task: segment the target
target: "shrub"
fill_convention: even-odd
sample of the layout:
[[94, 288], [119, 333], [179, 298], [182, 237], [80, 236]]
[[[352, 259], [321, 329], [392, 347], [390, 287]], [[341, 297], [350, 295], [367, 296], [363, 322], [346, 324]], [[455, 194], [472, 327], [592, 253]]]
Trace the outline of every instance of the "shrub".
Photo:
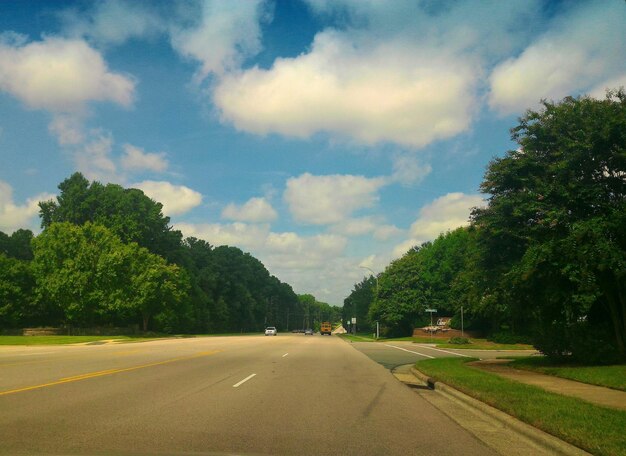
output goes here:
[[448, 343], [452, 344], [456, 344], [460, 345], [469, 344], [471, 343], [470, 339], [465, 337], [453, 337], [449, 339]]

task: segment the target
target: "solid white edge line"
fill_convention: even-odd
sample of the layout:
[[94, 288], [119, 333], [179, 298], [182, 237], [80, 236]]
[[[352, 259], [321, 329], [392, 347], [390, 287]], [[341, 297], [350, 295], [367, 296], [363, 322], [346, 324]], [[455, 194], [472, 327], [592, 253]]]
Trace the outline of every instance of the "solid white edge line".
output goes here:
[[254, 373], [237, 383], [232, 386], [235, 388], [237, 388], [238, 387], [252, 378], [258, 374]]
[[462, 357], [466, 357], [471, 358], [471, 356], [466, 355], [453, 352], [437, 348], [435, 348], [423, 345], [420, 345], [420, 347], [433, 350], [451, 354]]
[[286, 354], [282, 355], [283, 358], [287, 356], [288, 356], [289, 353], [284, 353]]
[[396, 348], [396, 349], [408, 352], [422, 356], [428, 358], [434, 359], [435, 357], [421, 353], [409, 350], [399, 347], [387, 344], [382, 344], [389, 347]]

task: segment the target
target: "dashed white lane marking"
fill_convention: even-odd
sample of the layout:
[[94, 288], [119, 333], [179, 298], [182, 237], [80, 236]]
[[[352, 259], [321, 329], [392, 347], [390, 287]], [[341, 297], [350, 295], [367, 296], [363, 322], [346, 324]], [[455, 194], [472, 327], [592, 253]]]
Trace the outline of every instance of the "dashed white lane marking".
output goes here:
[[284, 353], [286, 354], [282, 355], [283, 358], [287, 356], [288, 356], [289, 353]]
[[393, 345], [387, 344], [383, 344], [386, 346], [400, 350], [408, 352], [419, 355], [424, 357], [433, 359], [435, 357], [421, 353], [414, 351], [413, 351], [399, 347]]
[[258, 374], [254, 373], [237, 383], [232, 386], [235, 388], [237, 388], [238, 387], [252, 378]]
[[462, 357], [466, 357], [471, 358], [471, 356], [466, 355], [453, 352], [450, 351], [437, 348], [435, 348], [428, 346], [424, 346], [422, 345], [419, 347], [428, 349], [442, 352], [446, 353], [451, 354]]

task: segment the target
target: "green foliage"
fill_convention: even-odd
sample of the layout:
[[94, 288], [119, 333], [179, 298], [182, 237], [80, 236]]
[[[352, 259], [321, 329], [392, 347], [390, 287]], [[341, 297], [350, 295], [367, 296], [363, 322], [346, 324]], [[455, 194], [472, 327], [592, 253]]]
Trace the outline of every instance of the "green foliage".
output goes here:
[[29, 262], [13, 258], [7, 257], [4, 253], [0, 253], [0, 328], [13, 328], [23, 324], [28, 324], [32, 322], [36, 322], [37, 309], [32, 307], [35, 282]]
[[[168, 265], [164, 259], [133, 243], [125, 244], [115, 234], [105, 227], [88, 222], [81, 226], [63, 222], [54, 223], [35, 239], [33, 268], [36, 278], [39, 301], [54, 309], [64, 323], [80, 326], [89, 326], [116, 323], [129, 320], [142, 321], [143, 329], [147, 331], [150, 318], [165, 312], [175, 313], [183, 303], [187, 292], [187, 278], [177, 265]], [[167, 325], [160, 329], [173, 330], [177, 328], [170, 315]]]
[[4, 254], [9, 257], [21, 260], [32, 260], [33, 254], [31, 246], [31, 242], [34, 237], [32, 231], [23, 229], [18, 229], [9, 236], [2, 232], [0, 232], [0, 254]]
[[445, 383], [528, 423], [594, 454], [615, 455], [626, 453], [626, 435], [624, 431], [626, 424], [626, 411], [597, 406], [582, 400], [546, 391], [538, 387], [518, 383], [466, 365], [473, 359], [439, 358], [421, 361], [416, 364], [416, 368], [427, 375]]
[[331, 324], [340, 320], [342, 309], [336, 306], [332, 306], [326, 303], [318, 301], [313, 295], [309, 294], [297, 295], [299, 305], [295, 311], [296, 320], [293, 327], [305, 329], [310, 328], [319, 331], [321, 323], [325, 321], [331, 322]]
[[463, 337], [453, 337], [448, 340], [449, 345], [450, 344], [461, 345], [470, 344], [471, 342], [469, 338]]
[[436, 308], [439, 315], [450, 315], [458, 311], [462, 305], [468, 311], [468, 303], [477, 299], [474, 291], [473, 264], [476, 251], [474, 230], [467, 228], [461, 228], [441, 235], [433, 242], [428, 242], [411, 250], [401, 258], [393, 262], [379, 278], [379, 291], [376, 299], [370, 307], [370, 320], [379, 320], [385, 326], [385, 334], [392, 336], [411, 335], [413, 327], [429, 324], [430, 320], [425, 312], [425, 308]]
[[345, 299], [342, 311], [342, 321], [349, 321], [353, 317], [357, 318], [358, 331], [370, 331], [375, 329], [375, 323], [370, 320], [369, 310], [375, 298], [376, 293], [377, 281], [376, 277], [370, 276], [355, 285], [349, 296]]
[[496, 298], [506, 309], [510, 321], [534, 331], [537, 346], [551, 356], [589, 356], [589, 342], [600, 339], [601, 347], [596, 344], [595, 351], [603, 347], [601, 357], [611, 358], [616, 351], [626, 358], [626, 231], [626, 128], [626, 97], [623, 91], [608, 93], [605, 100], [567, 98], [558, 104], [545, 102], [542, 111], [529, 111], [511, 133], [521, 147], [490, 163], [481, 190], [490, 195], [488, 208], [474, 210], [474, 222], [479, 227], [483, 274], [492, 279], [485, 285], [485, 294]]
[[172, 230], [169, 224], [170, 219], [162, 214], [162, 204], [152, 200], [139, 189], [127, 189], [115, 184], [102, 185], [99, 181], [90, 183], [81, 173], [74, 173], [71, 177], [65, 180], [58, 186], [60, 193], [56, 200], [40, 203], [40, 213], [42, 220], [42, 228], [48, 228], [52, 223], [65, 222], [80, 225], [90, 222], [110, 228], [124, 243], [135, 242], [151, 251], [175, 262], [180, 261], [182, 236], [180, 232]]

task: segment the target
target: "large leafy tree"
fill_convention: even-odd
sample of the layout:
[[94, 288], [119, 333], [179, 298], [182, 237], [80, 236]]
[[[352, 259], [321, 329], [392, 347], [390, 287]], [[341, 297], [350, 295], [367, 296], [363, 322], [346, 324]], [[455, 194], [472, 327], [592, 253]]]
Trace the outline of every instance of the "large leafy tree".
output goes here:
[[163, 258], [134, 243], [126, 244], [108, 228], [88, 222], [81, 226], [65, 222], [53, 224], [34, 240], [34, 253], [33, 268], [36, 278], [39, 301], [56, 311], [61, 317], [63, 322], [77, 326], [87, 326], [104, 324], [140, 322], [146, 331], [151, 318], [157, 319], [157, 329], [166, 330], [178, 329], [180, 317], [185, 314], [184, 304], [188, 287], [186, 275], [177, 266], [167, 264]]
[[489, 207], [474, 210], [473, 218], [480, 231], [484, 268], [495, 278], [486, 291], [498, 296], [519, 314], [531, 314], [537, 323], [537, 345], [546, 352], [555, 355], [569, 353], [606, 352], [606, 343], [611, 345], [626, 358], [626, 177], [626, 94], [621, 90], [609, 92], [604, 100], [569, 97], [558, 103], [544, 102], [541, 111], [528, 111], [512, 131], [512, 138], [519, 143], [519, 148], [490, 163], [480, 190], [489, 195]]
[[125, 242], [136, 242], [141, 246], [174, 262], [181, 262], [181, 246], [182, 236], [180, 232], [172, 229], [169, 225], [170, 219], [162, 214], [162, 204], [149, 198], [139, 189], [127, 188], [114, 184], [104, 185], [98, 182], [89, 182], [82, 174], [77, 172], [59, 184], [60, 195], [55, 200], [39, 203], [42, 223], [44, 229], [57, 222], [67, 222], [79, 225], [90, 222], [105, 226], [111, 230]]

